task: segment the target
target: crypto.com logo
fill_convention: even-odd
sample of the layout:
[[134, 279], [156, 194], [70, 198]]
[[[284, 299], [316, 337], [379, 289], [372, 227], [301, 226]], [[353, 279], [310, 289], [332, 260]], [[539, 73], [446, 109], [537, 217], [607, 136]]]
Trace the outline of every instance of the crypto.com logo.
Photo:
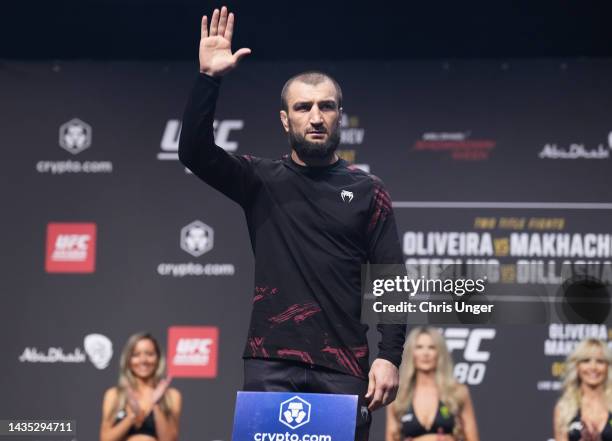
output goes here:
[[75, 155], [90, 147], [92, 142], [92, 129], [90, 125], [83, 121], [77, 118], [74, 118], [69, 121], [61, 125], [59, 131], [59, 145], [67, 151]]
[[310, 421], [311, 404], [297, 396], [295, 396], [281, 403], [279, 415], [279, 421], [283, 424], [292, 429], [295, 429], [304, 425]]
[[195, 257], [199, 257], [212, 249], [214, 245], [214, 233], [213, 229], [199, 220], [195, 220], [181, 229], [180, 242], [180, 247], [185, 251]]

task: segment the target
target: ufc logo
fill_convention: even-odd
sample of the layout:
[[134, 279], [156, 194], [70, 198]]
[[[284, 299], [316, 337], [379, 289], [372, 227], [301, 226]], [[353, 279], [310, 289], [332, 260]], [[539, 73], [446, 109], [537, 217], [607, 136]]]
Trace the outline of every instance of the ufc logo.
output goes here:
[[[227, 120], [214, 120], [213, 127], [216, 144], [228, 152], [235, 152], [238, 148], [238, 142], [230, 140], [231, 131], [242, 130], [244, 126], [244, 120], [230, 119]], [[181, 120], [172, 119], [167, 122], [161, 141], [161, 148], [163, 152], [174, 153], [178, 152], [178, 147], [182, 124]]]
[[55, 246], [55, 250], [81, 250], [86, 251], [88, 248], [88, 243], [90, 240], [90, 235], [67, 234], [69, 235], [58, 235], [56, 239]]
[[463, 350], [463, 358], [469, 362], [485, 362], [489, 360], [490, 356], [490, 351], [481, 351], [480, 347], [483, 340], [491, 340], [495, 338], [496, 330], [491, 328], [474, 329], [458, 328], [446, 328], [444, 334], [449, 351], [458, 350]]
[[212, 339], [203, 339], [197, 338], [193, 339], [183, 338], [178, 341], [177, 348], [177, 353], [182, 354], [193, 354], [197, 353], [204, 354], [210, 354], [210, 347], [212, 344]]

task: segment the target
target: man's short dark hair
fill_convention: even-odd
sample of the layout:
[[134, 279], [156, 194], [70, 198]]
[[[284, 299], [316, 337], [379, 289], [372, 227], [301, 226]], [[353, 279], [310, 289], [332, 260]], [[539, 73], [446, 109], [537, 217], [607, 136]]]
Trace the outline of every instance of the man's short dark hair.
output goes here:
[[281, 106], [282, 110], [288, 111], [287, 94], [289, 88], [293, 82], [297, 81], [311, 85], [317, 85], [325, 81], [329, 81], [334, 85], [336, 92], [336, 97], [338, 108], [342, 107], [342, 91], [338, 83], [334, 78], [327, 74], [319, 71], [306, 71], [293, 76], [285, 84], [281, 93]]

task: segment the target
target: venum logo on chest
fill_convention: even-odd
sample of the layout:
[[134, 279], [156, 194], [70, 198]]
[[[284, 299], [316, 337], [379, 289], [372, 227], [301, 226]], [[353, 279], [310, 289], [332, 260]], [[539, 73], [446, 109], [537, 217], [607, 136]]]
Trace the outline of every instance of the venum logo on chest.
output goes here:
[[354, 194], [353, 196], [353, 192], [346, 190], [342, 190], [340, 194], [340, 196], [343, 202], [349, 203], [353, 200]]

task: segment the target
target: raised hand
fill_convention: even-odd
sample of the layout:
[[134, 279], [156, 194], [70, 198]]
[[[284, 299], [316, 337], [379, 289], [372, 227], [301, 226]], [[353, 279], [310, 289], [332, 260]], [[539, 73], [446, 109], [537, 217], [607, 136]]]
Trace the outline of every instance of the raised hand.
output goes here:
[[126, 415], [131, 419], [133, 419], [133, 425], [138, 428], [140, 428], [143, 422], [145, 416], [143, 410], [140, 405], [135, 391], [129, 386], [126, 387], [127, 398]]
[[165, 379], [161, 379], [153, 392], [151, 400], [152, 400], [152, 404], [155, 405], [162, 397], [168, 388], [170, 384], [172, 379], [170, 378], [163, 378]]
[[139, 402], [136, 394], [134, 390], [129, 386], [128, 385], [126, 389], [127, 397], [127, 401], [128, 407], [132, 409], [132, 410], [136, 415], [140, 414], [141, 410]]
[[199, 48], [199, 56], [200, 72], [204, 73], [211, 76], [221, 76], [234, 69], [242, 58], [251, 53], [251, 50], [247, 48], [241, 48], [232, 54], [231, 47], [231, 43], [234, 26], [234, 13], [229, 13], [225, 5], [221, 10], [215, 9], [213, 13], [210, 25], [210, 31], [208, 28], [208, 17], [203, 15], [201, 27], [201, 38]]
[[581, 441], [601, 441], [601, 437], [598, 429], [596, 425], [590, 422], [583, 422], [583, 428], [581, 432]]

